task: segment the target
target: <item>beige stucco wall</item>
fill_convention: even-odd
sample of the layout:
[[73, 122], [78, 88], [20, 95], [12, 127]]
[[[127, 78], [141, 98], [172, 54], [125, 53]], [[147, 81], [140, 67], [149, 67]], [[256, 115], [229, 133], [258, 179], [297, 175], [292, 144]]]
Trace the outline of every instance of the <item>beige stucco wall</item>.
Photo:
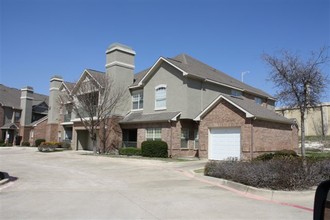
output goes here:
[[[330, 103], [323, 103], [319, 106], [318, 106], [314, 109], [310, 108], [307, 112], [305, 122], [305, 135], [308, 136], [321, 136], [322, 134], [322, 120], [323, 122], [325, 135], [330, 135]], [[276, 112], [288, 118], [292, 118], [296, 119], [300, 130], [301, 126], [301, 120], [300, 113], [299, 109], [298, 109], [277, 108]], [[323, 120], [322, 117], [322, 113], [323, 115]], [[322, 112], [321, 110], [322, 107]], [[300, 136], [300, 131], [299, 134]]]

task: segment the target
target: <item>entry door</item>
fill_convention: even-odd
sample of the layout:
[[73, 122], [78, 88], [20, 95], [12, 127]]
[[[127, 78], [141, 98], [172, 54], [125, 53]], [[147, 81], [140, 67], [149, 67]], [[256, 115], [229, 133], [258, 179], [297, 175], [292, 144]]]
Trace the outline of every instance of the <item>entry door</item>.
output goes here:
[[240, 128], [213, 128], [209, 130], [209, 142], [208, 155], [209, 159], [214, 160], [224, 160], [230, 158], [235, 158], [240, 159], [241, 148], [240, 145]]

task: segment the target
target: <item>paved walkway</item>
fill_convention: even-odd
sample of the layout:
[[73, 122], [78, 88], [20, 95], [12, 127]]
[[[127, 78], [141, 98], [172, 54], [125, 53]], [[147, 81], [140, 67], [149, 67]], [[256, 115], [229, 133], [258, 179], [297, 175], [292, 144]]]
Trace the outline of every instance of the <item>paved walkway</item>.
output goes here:
[[72, 151], [48, 153], [41, 153], [32, 148], [11, 147], [13, 148], [0, 148], [0, 170], [7, 172], [18, 180], [0, 186], [0, 219], [312, 219], [313, 192], [301, 193], [279, 193], [275, 196], [269, 196], [269, 192], [253, 192], [239, 186], [192, 172], [192, 170], [202, 167], [206, 161], [173, 162], [167, 162], [155, 160], [116, 158], [83, 155], [79, 152]]

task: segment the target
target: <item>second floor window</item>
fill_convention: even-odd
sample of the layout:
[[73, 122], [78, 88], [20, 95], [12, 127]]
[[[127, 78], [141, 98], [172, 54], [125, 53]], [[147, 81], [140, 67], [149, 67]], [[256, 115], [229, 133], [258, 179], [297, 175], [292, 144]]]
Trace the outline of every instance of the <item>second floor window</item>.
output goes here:
[[155, 88], [155, 109], [157, 110], [166, 109], [166, 85], [160, 85]]
[[141, 91], [139, 92], [133, 92], [132, 95], [132, 109], [134, 110], [143, 109], [143, 92]]
[[242, 92], [237, 90], [232, 89], [231, 91], [231, 95], [237, 97], [238, 97], [242, 96]]
[[14, 120], [15, 122], [19, 122], [21, 117], [21, 113], [19, 112], [15, 112], [14, 118], [15, 116]]
[[255, 102], [260, 105], [263, 103], [262, 99], [258, 97], [255, 97]]

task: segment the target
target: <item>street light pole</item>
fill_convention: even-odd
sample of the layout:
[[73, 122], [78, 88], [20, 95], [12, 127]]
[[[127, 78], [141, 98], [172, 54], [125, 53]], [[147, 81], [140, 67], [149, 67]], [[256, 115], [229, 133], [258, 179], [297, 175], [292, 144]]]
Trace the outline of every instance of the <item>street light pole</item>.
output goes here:
[[244, 82], [244, 75], [248, 73], [250, 73], [250, 71], [245, 71], [241, 73], [241, 81]]

